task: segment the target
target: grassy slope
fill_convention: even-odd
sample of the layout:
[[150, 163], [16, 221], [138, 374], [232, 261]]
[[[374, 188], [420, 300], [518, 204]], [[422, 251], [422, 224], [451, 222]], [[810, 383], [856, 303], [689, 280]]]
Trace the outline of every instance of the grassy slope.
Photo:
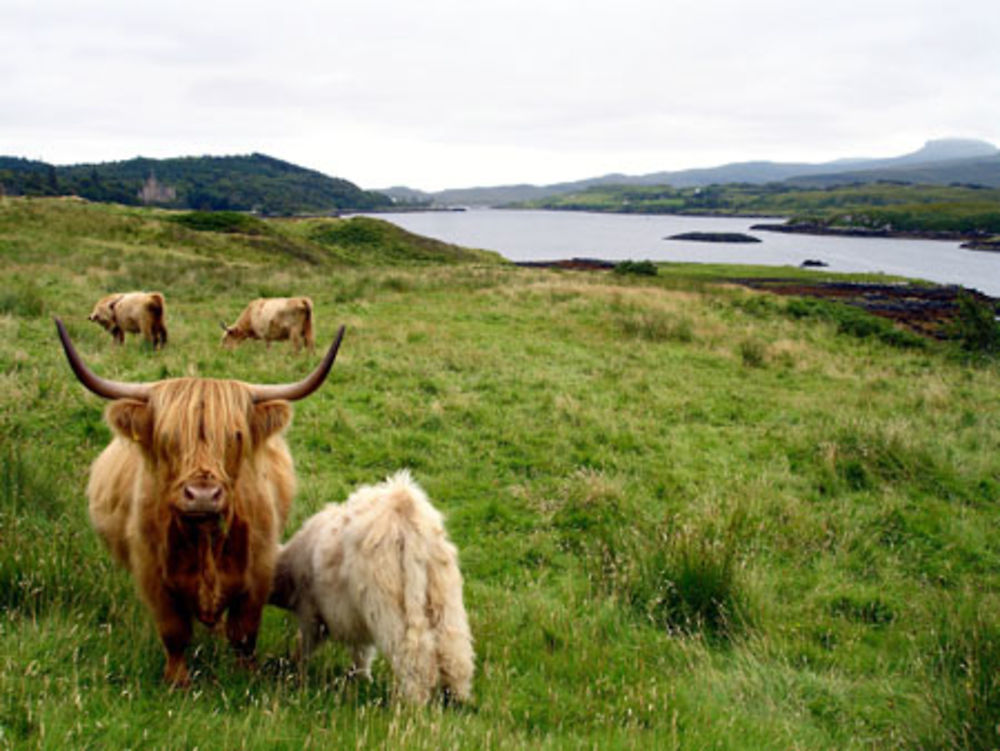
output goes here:
[[826, 188], [801, 188], [779, 184], [762, 186], [734, 184], [710, 186], [706, 188], [673, 188], [669, 186], [597, 186], [586, 191], [526, 203], [528, 207], [634, 213], [670, 214], [674, 213], [790, 216], [791, 221], [868, 228], [890, 227], [898, 231], [913, 232], [918, 231], [995, 234], [1000, 231], [1000, 189], [973, 188], [966, 186], [907, 185], [877, 183]]
[[[5, 202], [0, 212], [0, 746], [260, 748], [374, 744], [411, 748], [581, 748], [943, 748], [994, 745], [998, 710], [1000, 547], [995, 534], [1000, 476], [1000, 403], [996, 366], [969, 368], [938, 348], [898, 349], [836, 333], [830, 324], [787, 317], [784, 301], [665, 275], [656, 280], [518, 269], [491, 262], [457, 264], [399, 263], [406, 246], [371, 238], [388, 229], [368, 224], [347, 247], [313, 240], [318, 230], [308, 222], [272, 224], [265, 238], [191, 232], [153, 213], [60, 202]], [[461, 557], [478, 659], [474, 707], [411, 710], [385, 705], [390, 676], [382, 660], [371, 685], [345, 682], [346, 653], [324, 648], [300, 677], [287, 661], [295, 626], [282, 612], [266, 612], [256, 674], [241, 673], [220, 640], [200, 631], [191, 661], [198, 672], [192, 691], [171, 693], [159, 683], [163, 656], [127, 575], [115, 568], [88, 525], [83, 494], [88, 466], [108, 439], [100, 402], [75, 383], [57, 346], [50, 315], [62, 315], [87, 360], [103, 375], [139, 380], [193, 373], [263, 382], [298, 378], [313, 362], [252, 343], [229, 353], [218, 347], [218, 323], [256, 295], [295, 292], [314, 297], [319, 343], [346, 322], [348, 335], [328, 385], [299, 406], [288, 435], [301, 480], [289, 531], [324, 503], [407, 465], [444, 512]], [[120, 350], [84, 317], [102, 292], [122, 288], [159, 288], [167, 294], [171, 345], [155, 354], [131, 338]]]

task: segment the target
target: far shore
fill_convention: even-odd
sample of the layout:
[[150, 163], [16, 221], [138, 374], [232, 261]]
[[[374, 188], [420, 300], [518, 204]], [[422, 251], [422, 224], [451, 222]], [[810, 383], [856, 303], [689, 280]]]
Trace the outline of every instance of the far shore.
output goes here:
[[888, 238], [951, 241], [965, 241], [960, 247], [976, 250], [1000, 252], [1000, 240], [991, 236], [985, 236], [969, 233], [922, 230], [896, 230], [881, 228], [845, 227], [828, 226], [810, 223], [786, 223], [782, 224], [766, 223], [753, 224], [749, 229], [796, 234], [850, 237], [867, 237], [883, 239]]

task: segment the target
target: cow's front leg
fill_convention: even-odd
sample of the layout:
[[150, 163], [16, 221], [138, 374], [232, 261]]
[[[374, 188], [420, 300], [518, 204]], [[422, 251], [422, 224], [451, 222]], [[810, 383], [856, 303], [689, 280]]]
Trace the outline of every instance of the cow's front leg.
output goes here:
[[164, 680], [175, 687], [187, 687], [190, 683], [190, 678], [184, 655], [192, 636], [192, 626], [190, 618], [165, 607], [156, 614], [158, 632], [166, 654], [166, 665], [164, 671]]
[[244, 595], [237, 598], [229, 607], [226, 622], [226, 632], [228, 641], [236, 652], [241, 663], [248, 667], [254, 667], [255, 663], [254, 654], [265, 598], [256, 597], [251, 595]]

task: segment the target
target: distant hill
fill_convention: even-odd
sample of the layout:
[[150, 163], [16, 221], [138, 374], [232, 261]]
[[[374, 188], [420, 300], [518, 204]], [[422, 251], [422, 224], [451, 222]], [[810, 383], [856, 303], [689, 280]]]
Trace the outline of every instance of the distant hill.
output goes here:
[[62, 166], [12, 157], [0, 157], [0, 187], [7, 195], [77, 195], [93, 201], [138, 205], [143, 204], [187, 209], [257, 211], [262, 214], [283, 215], [376, 209], [391, 205], [391, 199], [384, 194], [363, 190], [347, 180], [336, 178], [261, 154], [255, 153], [247, 156], [187, 157], [157, 160], [142, 158], [116, 162]]
[[[995, 174], [995, 166], [1000, 159], [1000, 150], [988, 142], [970, 139], [940, 139], [929, 141], [918, 151], [897, 157], [844, 159], [822, 163], [793, 163], [766, 161], [737, 162], [714, 167], [657, 172], [634, 176], [615, 174], [575, 181], [542, 186], [518, 185], [456, 189], [427, 193], [405, 189], [411, 201], [415, 194], [426, 202], [449, 205], [497, 205], [535, 200], [582, 191], [592, 187], [606, 185], [669, 185], [676, 188], [700, 187], [733, 183], [762, 184], [786, 181], [804, 181], [813, 176], [823, 176], [814, 183], [822, 186], [835, 175], [846, 183], [879, 180], [922, 181], [932, 184], [969, 183], [993, 186], [1000, 185], [1000, 174]], [[383, 191], [397, 200], [401, 197], [396, 188]]]
[[989, 187], [1000, 187], [1000, 154], [989, 157], [913, 164], [909, 163], [870, 169], [796, 176], [786, 181], [791, 185], [802, 187], [832, 187], [857, 183], [884, 182], [896, 182], [916, 184], [941, 185], [962, 184]]

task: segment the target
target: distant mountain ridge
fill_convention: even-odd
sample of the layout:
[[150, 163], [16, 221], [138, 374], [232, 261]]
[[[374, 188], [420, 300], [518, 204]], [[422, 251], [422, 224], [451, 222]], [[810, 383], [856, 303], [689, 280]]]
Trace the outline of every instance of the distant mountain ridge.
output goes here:
[[255, 153], [245, 156], [209, 156], [162, 159], [139, 158], [115, 162], [62, 166], [12, 157], [0, 157], [0, 193], [11, 195], [76, 195], [95, 201], [154, 205], [174, 208], [255, 211], [264, 214], [330, 213], [345, 210], [368, 210], [388, 207], [393, 202], [384, 194], [363, 190], [350, 181], [325, 175], [263, 154]]
[[934, 184], [971, 183], [1000, 188], [1000, 150], [989, 142], [973, 139], [947, 138], [927, 141], [919, 150], [901, 156], [885, 158], [850, 158], [821, 163], [794, 163], [767, 161], [736, 162], [713, 167], [657, 172], [633, 176], [616, 173], [577, 181], [540, 186], [526, 184], [444, 190], [436, 192], [422, 192], [407, 188], [391, 188], [381, 191], [399, 201], [411, 202], [418, 200], [443, 205], [500, 205], [578, 192], [598, 185], [669, 185], [676, 188], [701, 187], [713, 184], [741, 183], [758, 184], [787, 181], [794, 184], [817, 186], [885, 180]]

